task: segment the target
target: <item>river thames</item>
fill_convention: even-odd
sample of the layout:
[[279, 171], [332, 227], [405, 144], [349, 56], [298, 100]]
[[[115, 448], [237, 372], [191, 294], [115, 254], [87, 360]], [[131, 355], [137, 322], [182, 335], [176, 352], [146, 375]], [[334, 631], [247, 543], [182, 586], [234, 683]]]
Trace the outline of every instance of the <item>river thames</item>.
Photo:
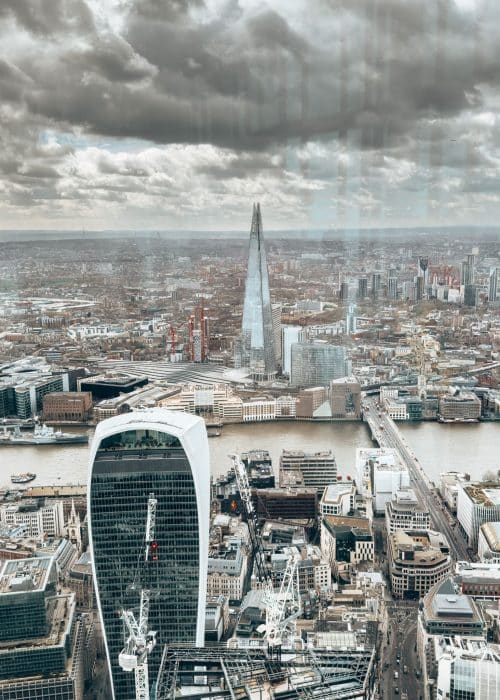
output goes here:
[[[228, 454], [256, 448], [266, 449], [270, 452], [276, 472], [282, 449], [302, 449], [306, 451], [318, 451], [331, 449], [335, 455], [340, 473], [344, 478], [348, 475], [354, 476], [354, 469], [356, 448], [372, 446], [367, 426], [362, 423], [342, 423], [272, 422], [228, 425], [223, 428], [221, 436], [209, 439], [212, 475], [217, 476], [226, 472], [229, 466]], [[454, 425], [427, 422], [423, 423], [399, 423], [399, 428], [431, 479], [436, 482], [440, 472], [451, 470], [470, 472], [472, 479], [480, 479], [484, 473], [500, 470], [500, 423], [487, 423]], [[87, 482], [88, 466], [88, 446], [82, 445], [70, 446], [0, 447], [0, 487], [10, 486], [10, 474], [31, 471], [38, 475], [31, 485], [81, 484]]]

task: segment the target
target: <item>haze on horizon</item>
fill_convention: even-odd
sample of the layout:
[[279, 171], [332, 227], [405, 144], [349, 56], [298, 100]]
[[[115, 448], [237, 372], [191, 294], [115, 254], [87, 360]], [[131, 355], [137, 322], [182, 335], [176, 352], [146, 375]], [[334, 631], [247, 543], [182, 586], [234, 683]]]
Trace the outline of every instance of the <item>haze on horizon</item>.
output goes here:
[[500, 216], [500, 52], [500, 3], [488, 0], [283, 0], [2, 0], [0, 11], [0, 229], [248, 231], [252, 201], [261, 201], [265, 230], [421, 227], [445, 225], [493, 225]]

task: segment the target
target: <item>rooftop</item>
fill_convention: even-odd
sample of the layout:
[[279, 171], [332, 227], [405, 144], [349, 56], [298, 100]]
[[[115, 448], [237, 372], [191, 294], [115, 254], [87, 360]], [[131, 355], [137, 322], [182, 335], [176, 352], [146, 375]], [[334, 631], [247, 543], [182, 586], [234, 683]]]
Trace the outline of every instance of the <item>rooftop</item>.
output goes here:
[[500, 522], [488, 522], [481, 525], [481, 530], [487, 541], [489, 547], [491, 551], [495, 552], [500, 553]]
[[0, 594], [9, 594], [28, 591], [43, 590], [47, 584], [48, 578], [53, 561], [53, 557], [34, 557], [34, 558], [11, 560], [6, 562], [0, 575]]
[[465, 492], [476, 505], [482, 505], [486, 507], [500, 507], [500, 482], [484, 482], [482, 483], [472, 484], [464, 487]]

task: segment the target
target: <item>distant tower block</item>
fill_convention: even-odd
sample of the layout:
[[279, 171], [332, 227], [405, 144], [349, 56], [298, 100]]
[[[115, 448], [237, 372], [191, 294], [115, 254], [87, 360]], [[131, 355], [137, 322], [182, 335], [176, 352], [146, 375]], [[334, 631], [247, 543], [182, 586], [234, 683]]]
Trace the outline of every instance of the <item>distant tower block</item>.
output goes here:
[[268, 273], [266, 255], [263, 235], [260, 205], [256, 204], [253, 209], [249, 248], [248, 269], [246, 283], [241, 335], [235, 346], [235, 366], [249, 368], [254, 378], [258, 381], [266, 381], [275, 377], [277, 373], [277, 365], [274, 336], [273, 321], [273, 315], [270, 298]]

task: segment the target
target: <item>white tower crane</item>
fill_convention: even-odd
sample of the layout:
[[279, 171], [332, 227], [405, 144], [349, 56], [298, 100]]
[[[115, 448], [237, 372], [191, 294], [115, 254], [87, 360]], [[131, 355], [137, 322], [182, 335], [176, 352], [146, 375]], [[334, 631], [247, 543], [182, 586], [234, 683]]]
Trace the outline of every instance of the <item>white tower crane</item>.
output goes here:
[[293, 637], [294, 624], [301, 611], [301, 605], [298, 576], [298, 558], [292, 555], [288, 560], [279, 591], [274, 590], [272, 583], [268, 581], [265, 597], [266, 607], [266, 626], [265, 637], [270, 651], [279, 651], [287, 637]]
[[[148, 656], [156, 644], [156, 631], [148, 631], [148, 624], [151, 590], [141, 582], [139, 618], [138, 622], [131, 610], [122, 610], [121, 614], [128, 631], [128, 636], [125, 646], [119, 655], [119, 665], [125, 672], [135, 671], [136, 700], [149, 700]], [[143, 568], [147, 566], [148, 561], [158, 561], [158, 546], [155, 540], [155, 528], [157, 500], [152, 492], [148, 499]], [[143, 578], [139, 573], [139, 580]]]
[[253, 506], [249, 481], [245, 467], [238, 455], [230, 455], [235, 473], [237, 485], [243, 505], [246, 511], [250, 534], [259, 578], [265, 585], [266, 624], [265, 639], [271, 652], [279, 654], [285, 637], [292, 636], [290, 629], [301, 611], [301, 605], [298, 576], [298, 557], [291, 556], [288, 560], [279, 591], [275, 591], [271, 577], [266, 568], [264, 555], [257, 531], [257, 515]]

